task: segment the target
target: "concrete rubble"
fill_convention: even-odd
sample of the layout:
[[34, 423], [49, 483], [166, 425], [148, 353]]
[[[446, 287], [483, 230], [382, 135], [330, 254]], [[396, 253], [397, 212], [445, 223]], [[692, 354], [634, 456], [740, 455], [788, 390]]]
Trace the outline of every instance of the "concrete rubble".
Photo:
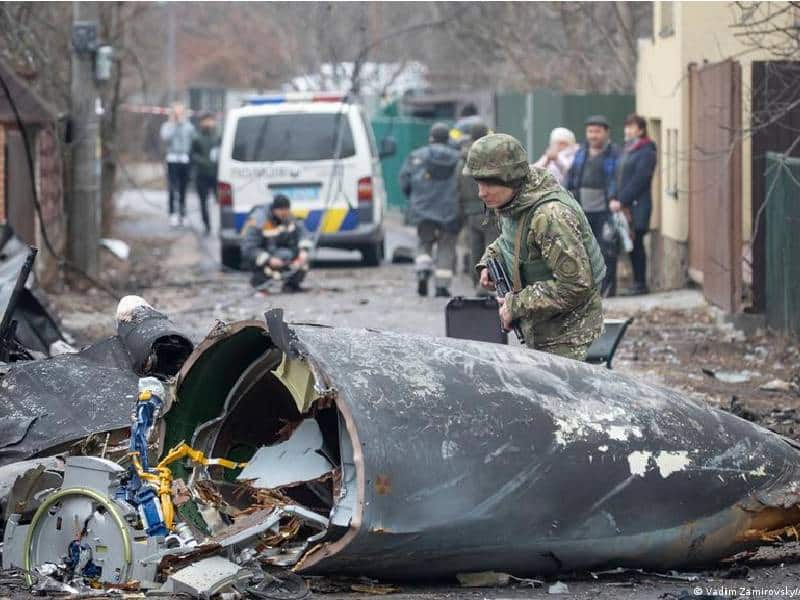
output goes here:
[[[707, 566], [767, 542], [795, 537], [800, 516], [800, 445], [734, 415], [609, 370], [532, 351], [480, 342], [284, 323], [281, 310], [270, 310], [263, 319], [218, 324], [196, 347], [141, 297], [126, 297], [117, 310], [118, 335], [73, 354], [8, 363], [1, 386], [0, 428], [15, 433], [0, 445], [0, 505], [3, 509], [3, 569], [20, 569], [38, 590], [85, 594], [93, 590], [145, 591], [229, 600], [245, 595], [258, 596], [274, 580], [269, 570], [282, 569], [301, 575], [351, 575], [387, 579], [456, 577], [478, 586], [485, 580], [539, 582], [529, 577], [616, 568], [661, 571]], [[555, 583], [549, 593], [567, 593], [567, 585]], [[296, 592], [308, 593], [301, 580]]]

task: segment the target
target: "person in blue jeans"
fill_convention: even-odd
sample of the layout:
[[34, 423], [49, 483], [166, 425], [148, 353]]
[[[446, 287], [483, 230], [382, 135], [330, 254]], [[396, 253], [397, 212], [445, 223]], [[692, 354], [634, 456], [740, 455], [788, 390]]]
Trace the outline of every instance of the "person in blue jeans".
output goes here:
[[593, 115], [586, 119], [585, 126], [586, 140], [576, 152], [574, 161], [568, 172], [565, 186], [579, 202], [586, 215], [593, 233], [600, 244], [608, 271], [601, 287], [602, 297], [616, 296], [616, 280], [618, 245], [615, 228], [611, 222], [611, 213], [610, 204], [617, 199], [616, 166], [619, 154], [617, 147], [610, 140], [610, 127], [605, 115]]

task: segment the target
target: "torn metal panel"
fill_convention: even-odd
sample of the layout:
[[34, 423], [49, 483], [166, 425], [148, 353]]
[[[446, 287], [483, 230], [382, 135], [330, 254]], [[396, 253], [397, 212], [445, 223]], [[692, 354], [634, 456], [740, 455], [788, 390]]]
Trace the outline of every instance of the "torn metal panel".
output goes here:
[[252, 572], [220, 556], [211, 556], [181, 569], [170, 576], [161, 589], [162, 592], [177, 594], [183, 593], [195, 598], [202, 598], [207, 599], [237, 584], [244, 583], [252, 577]]
[[0, 418], [0, 447], [5, 447], [11, 445], [17, 444], [25, 437], [36, 418], [35, 416], [24, 416], [18, 417], [8, 416], [4, 416]]
[[14, 462], [57, 452], [70, 444], [89, 436], [129, 427], [138, 379], [135, 370], [164, 375], [176, 372], [193, 347], [187, 337], [176, 334], [173, 324], [162, 314], [150, 309], [120, 325], [120, 335], [96, 343], [75, 354], [65, 354], [45, 360], [22, 361], [9, 365], [0, 385], [0, 426], [16, 433], [0, 445], [0, 466]]
[[[6, 517], [12, 513], [19, 513], [26, 517], [37, 508], [42, 490], [58, 488], [63, 480], [59, 471], [63, 471], [64, 461], [58, 457], [46, 457], [28, 461], [24, 461], [0, 467], [0, 518], [4, 522]], [[4, 523], [0, 523], [1, 530]]]
[[96, 433], [126, 428], [129, 424], [138, 379], [131, 368], [127, 354], [118, 339], [109, 339], [74, 355], [63, 355], [51, 359], [13, 363], [0, 384], [0, 417], [6, 419], [33, 420], [22, 438], [15, 443], [0, 447], [0, 465], [53, 453], [76, 441]]
[[66, 343], [56, 321], [33, 291], [33, 276], [31, 272], [36, 253], [36, 249], [31, 249], [13, 233], [10, 227], [6, 225], [2, 229], [0, 244], [0, 321], [0, 329], [12, 322], [16, 323], [13, 336], [23, 348], [38, 353], [42, 356], [48, 356], [52, 345], [58, 342]]
[[310, 407], [312, 403], [320, 398], [320, 395], [315, 388], [315, 379], [306, 362], [295, 359], [290, 359], [284, 355], [283, 359], [273, 372], [279, 380], [291, 393], [295, 401], [300, 412], [306, 412]]
[[[277, 381], [265, 378], [215, 423], [216, 434], [207, 438], [206, 453], [225, 457], [239, 434], [246, 436], [252, 450], [278, 443], [285, 425], [315, 418], [334, 453], [337, 474], [329, 513], [332, 523], [321, 543], [302, 554], [297, 567], [301, 572], [355, 574], [397, 578], [406, 572], [418, 577], [446, 576], [461, 572], [496, 570], [521, 575], [621, 566], [663, 570], [711, 563], [754, 542], [757, 536], [798, 522], [798, 450], [769, 431], [666, 389], [651, 386], [624, 375], [544, 353], [476, 342], [389, 333], [278, 324], [273, 313], [270, 326], [279, 327], [280, 335], [264, 334], [283, 351], [308, 364], [318, 388], [328, 391], [301, 416], [288, 412], [292, 395]], [[188, 390], [207, 378], [229, 393], [220, 380], [232, 353], [241, 352], [242, 329], [235, 326], [201, 344], [180, 375]], [[197, 401], [178, 391], [185, 426]], [[248, 369], [249, 364], [237, 363], [238, 374]]]
[[334, 466], [320, 452], [323, 446], [322, 432], [316, 421], [307, 418], [293, 431], [289, 440], [279, 444], [259, 448], [239, 475], [238, 480], [252, 480], [252, 486], [259, 488], [280, 488], [301, 482], [314, 480], [330, 472]]

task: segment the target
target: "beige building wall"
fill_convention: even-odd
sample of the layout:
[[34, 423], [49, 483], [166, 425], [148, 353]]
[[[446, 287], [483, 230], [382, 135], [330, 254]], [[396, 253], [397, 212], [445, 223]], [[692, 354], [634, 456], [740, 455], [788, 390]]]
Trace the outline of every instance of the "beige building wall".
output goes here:
[[658, 172], [654, 180], [659, 189], [654, 190], [654, 215], [652, 225], [660, 229], [662, 234], [676, 241], [685, 242], [688, 238], [688, 178], [685, 182], [680, 177], [688, 177], [688, 172], [678, 159], [684, 156], [687, 149], [683, 120], [684, 116], [684, 106], [688, 100], [688, 88], [685, 68], [681, 58], [682, 27], [669, 28], [663, 12], [666, 8], [659, 5], [666, 4], [672, 5], [675, 24], [680, 19], [682, 8], [679, 3], [668, 3], [656, 2], [654, 8], [654, 40], [640, 39], [636, 84], [636, 111], [649, 121], [650, 129], [658, 138]]
[[[640, 39], [637, 69], [636, 100], [637, 111], [652, 123], [660, 121], [659, 167], [654, 182], [654, 210], [653, 227], [659, 229], [662, 236], [681, 244], [689, 242], [689, 183], [688, 172], [689, 92], [688, 67], [692, 62], [700, 66], [705, 62], [714, 63], [730, 58], [741, 64], [742, 98], [742, 126], [746, 133], [750, 122], [752, 61], [775, 59], [769, 52], [752, 48], [740, 37], [736, 37], [733, 27], [741, 16], [734, 2], [673, 2], [655, 1], [653, 39]], [[751, 145], [749, 136], [742, 132], [742, 240], [749, 240], [751, 232]], [[677, 146], [673, 140], [677, 134]], [[672, 138], [666, 134], [671, 131]]]

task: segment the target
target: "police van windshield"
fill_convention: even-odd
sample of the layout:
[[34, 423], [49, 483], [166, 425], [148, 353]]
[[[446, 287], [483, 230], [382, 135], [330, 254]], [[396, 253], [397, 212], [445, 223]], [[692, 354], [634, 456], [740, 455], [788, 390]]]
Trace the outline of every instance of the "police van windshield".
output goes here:
[[318, 114], [298, 113], [293, 114], [258, 115], [241, 117], [237, 123], [232, 154], [234, 160], [246, 162], [303, 161], [328, 160], [335, 158], [337, 138], [337, 129], [342, 133], [340, 159], [355, 155], [355, 148], [347, 114], [341, 113], [328, 113]]

